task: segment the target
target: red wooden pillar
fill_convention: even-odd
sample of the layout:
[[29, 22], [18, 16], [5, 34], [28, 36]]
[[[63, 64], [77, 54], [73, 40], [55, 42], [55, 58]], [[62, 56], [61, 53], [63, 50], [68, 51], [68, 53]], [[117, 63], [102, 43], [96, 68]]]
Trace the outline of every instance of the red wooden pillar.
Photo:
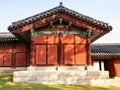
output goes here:
[[87, 65], [89, 66], [93, 66], [93, 61], [91, 57], [91, 49], [90, 42], [90, 38], [89, 35], [86, 39], [87, 51]]
[[30, 65], [35, 66], [35, 46], [34, 39], [35, 38], [31, 37], [31, 41], [30, 52]]
[[13, 42], [12, 47], [12, 66], [11, 67], [15, 68], [15, 46], [16, 48], [15, 44], [16, 46], [15, 42]]
[[60, 65], [64, 65], [63, 56], [63, 44], [61, 38], [62, 38], [62, 34], [60, 32], [58, 38], [59, 38], [58, 47], [58, 64]]

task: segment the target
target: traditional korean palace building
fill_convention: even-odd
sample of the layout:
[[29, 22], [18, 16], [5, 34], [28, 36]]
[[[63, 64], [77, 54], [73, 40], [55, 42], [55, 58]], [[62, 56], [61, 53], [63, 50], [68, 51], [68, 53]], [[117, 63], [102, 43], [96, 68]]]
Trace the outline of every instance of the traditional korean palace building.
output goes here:
[[107, 85], [107, 79], [110, 77], [120, 77], [120, 44], [91, 44], [96, 40], [108, 33], [112, 30], [112, 27], [106, 23], [95, 19], [77, 12], [68, 8], [64, 7], [61, 2], [60, 5], [54, 8], [19, 21], [13, 22], [8, 28], [9, 32], [4, 33], [0, 33], [0, 67], [3, 68], [8, 68], [6, 67], [12, 68], [25, 67], [28, 69], [24, 71], [14, 71], [14, 82], [40, 83], [43, 84], [66, 84], [89, 85]]

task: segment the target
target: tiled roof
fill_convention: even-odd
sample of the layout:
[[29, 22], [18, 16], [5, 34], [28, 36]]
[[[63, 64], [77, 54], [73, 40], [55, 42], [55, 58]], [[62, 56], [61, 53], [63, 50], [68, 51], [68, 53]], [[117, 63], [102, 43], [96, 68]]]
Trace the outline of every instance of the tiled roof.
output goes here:
[[94, 26], [98, 27], [96, 26], [101, 27], [107, 30], [112, 30], [112, 28], [109, 24], [108, 26], [108, 23], [103, 22], [90, 17], [82, 14], [70, 9], [63, 6], [61, 2], [60, 5], [54, 8], [50, 9], [46, 11], [35, 15], [24, 19], [19, 21], [13, 22], [12, 25], [11, 24], [8, 28], [8, 30], [16, 29], [21, 27], [32, 23], [39, 20], [44, 18], [47, 17], [48, 17], [57, 13], [61, 13], [62, 12], [72, 16], [79, 19], [83, 21], [91, 24], [92, 25], [96, 25]]
[[17, 39], [12, 33], [8, 32], [4, 32], [0, 33], [0, 41], [8, 41], [17, 40]]
[[113, 43], [115, 44], [97, 44], [93, 45], [95, 44], [91, 45], [91, 52], [94, 59], [105, 59], [116, 58], [120, 58], [120, 44], [119, 44]]

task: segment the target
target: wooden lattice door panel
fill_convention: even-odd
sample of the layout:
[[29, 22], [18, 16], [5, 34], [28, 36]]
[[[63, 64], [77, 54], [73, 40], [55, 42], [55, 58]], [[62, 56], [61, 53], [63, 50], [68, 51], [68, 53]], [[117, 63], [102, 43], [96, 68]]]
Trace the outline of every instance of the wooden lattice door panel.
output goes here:
[[74, 53], [74, 45], [64, 45], [64, 63], [70, 65], [68, 64], [72, 65], [70, 64], [75, 64]]
[[26, 53], [16, 53], [15, 60], [15, 66], [26, 66], [27, 61], [26, 58]]
[[58, 63], [57, 60], [57, 45], [48, 45], [48, 64], [57, 64]]
[[36, 64], [38, 65], [42, 65], [46, 64], [46, 45], [36, 45]]
[[76, 45], [75, 48], [75, 54], [76, 60], [76, 64], [83, 65], [87, 64], [86, 59], [85, 46], [86, 45]]

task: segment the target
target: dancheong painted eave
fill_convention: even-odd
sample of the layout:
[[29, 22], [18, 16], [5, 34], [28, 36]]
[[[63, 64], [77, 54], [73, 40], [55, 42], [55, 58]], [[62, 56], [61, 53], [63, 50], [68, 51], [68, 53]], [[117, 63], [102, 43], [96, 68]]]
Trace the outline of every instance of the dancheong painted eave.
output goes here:
[[22, 20], [17, 21], [12, 23], [13, 24], [9, 26], [8, 29], [10, 31], [17, 29], [30, 24], [45, 18], [53, 15], [57, 13], [61, 13], [61, 12], [69, 15], [73, 17], [78, 19], [79, 20], [84, 21], [82, 22], [88, 23], [96, 27], [98, 27], [102, 28], [106, 31], [108, 31], [108, 32], [112, 30], [112, 26], [111, 26], [107, 23], [97, 20], [88, 16], [84, 15], [80, 13], [65, 7], [64, 7], [62, 3], [60, 3], [60, 5], [54, 8], [50, 9], [46, 11], [35, 15], [24, 19]]

